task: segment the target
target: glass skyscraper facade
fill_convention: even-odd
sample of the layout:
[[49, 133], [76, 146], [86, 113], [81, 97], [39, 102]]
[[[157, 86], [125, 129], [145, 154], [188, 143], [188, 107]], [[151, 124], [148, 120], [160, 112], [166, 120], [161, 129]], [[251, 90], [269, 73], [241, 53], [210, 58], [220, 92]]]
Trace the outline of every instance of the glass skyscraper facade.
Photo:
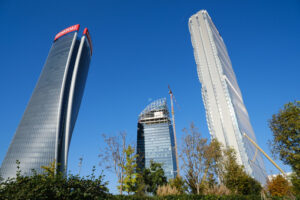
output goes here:
[[161, 163], [166, 176], [168, 179], [176, 177], [177, 173], [176, 157], [175, 148], [174, 135], [173, 130], [169, 116], [169, 113], [165, 97], [164, 99], [159, 99], [153, 102], [146, 107], [139, 116], [138, 122], [137, 141], [138, 166], [140, 169], [149, 168], [151, 159], [155, 162]]
[[206, 10], [202, 10], [189, 18], [189, 27], [197, 68], [198, 76], [202, 86], [202, 97], [206, 111], [206, 117], [209, 131], [212, 137], [216, 138], [225, 146], [234, 148], [237, 154], [237, 161], [245, 167], [246, 172], [262, 183], [266, 182], [266, 173], [261, 153], [255, 147], [243, 134], [247, 134], [252, 139], [256, 142], [256, 138], [250, 122], [249, 118], [235, 74], [224, 42]]
[[56, 161], [57, 166], [60, 171], [64, 171], [67, 167], [68, 152], [71, 138], [77, 117], [82, 98], [91, 58], [92, 52], [91, 40], [87, 29], [84, 29], [84, 33], [80, 39], [78, 35], [79, 25], [74, 25], [58, 33], [55, 38], [44, 66], [38, 81], [19, 125], [0, 168], [0, 175], [4, 178], [15, 177], [17, 168], [16, 164], [16, 160], [20, 160], [20, 169], [23, 175], [32, 175], [32, 168], [38, 173], [44, 173], [40, 166], [48, 166], [51, 162]]

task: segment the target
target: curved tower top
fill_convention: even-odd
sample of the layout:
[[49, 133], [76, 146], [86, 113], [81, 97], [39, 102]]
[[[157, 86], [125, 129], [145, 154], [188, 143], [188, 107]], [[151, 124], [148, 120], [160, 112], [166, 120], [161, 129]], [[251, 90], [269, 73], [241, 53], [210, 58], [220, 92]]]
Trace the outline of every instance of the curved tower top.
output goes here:
[[[141, 112], [139, 116], [139, 120], [146, 120], [153, 117], [160, 117], [157, 114], [158, 111], [162, 111], [162, 113], [161, 117], [165, 117], [169, 119], [169, 114], [167, 105], [166, 98], [162, 98], [157, 100], [151, 103]], [[156, 116], [155, 114], [156, 112]]]

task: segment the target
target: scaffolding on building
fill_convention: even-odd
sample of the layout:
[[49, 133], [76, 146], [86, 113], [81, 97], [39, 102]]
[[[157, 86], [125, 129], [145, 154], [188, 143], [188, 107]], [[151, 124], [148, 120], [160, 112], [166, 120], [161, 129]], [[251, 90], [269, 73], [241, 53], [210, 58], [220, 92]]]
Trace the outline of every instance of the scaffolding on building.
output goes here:
[[169, 112], [167, 106], [166, 98], [162, 98], [155, 101], [150, 104], [140, 113], [139, 117], [139, 121], [140, 123], [149, 124], [168, 123], [170, 124], [171, 122], [169, 116]]

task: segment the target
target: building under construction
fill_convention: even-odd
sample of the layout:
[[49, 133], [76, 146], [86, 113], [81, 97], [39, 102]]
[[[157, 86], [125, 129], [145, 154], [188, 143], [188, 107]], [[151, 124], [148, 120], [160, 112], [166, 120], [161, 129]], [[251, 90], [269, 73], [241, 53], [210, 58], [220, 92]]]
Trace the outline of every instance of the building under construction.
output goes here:
[[139, 155], [138, 160], [138, 166], [140, 169], [149, 168], [151, 159], [155, 162], [161, 163], [164, 170], [165, 174], [168, 179], [176, 177], [178, 168], [177, 163], [176, 151], [175, 138], [171, 122], [167, 105], [165, 97], [155, 101], [150, 104], [143, 110], [139, 116], [138, 122], [137, 139], [137, 154]]

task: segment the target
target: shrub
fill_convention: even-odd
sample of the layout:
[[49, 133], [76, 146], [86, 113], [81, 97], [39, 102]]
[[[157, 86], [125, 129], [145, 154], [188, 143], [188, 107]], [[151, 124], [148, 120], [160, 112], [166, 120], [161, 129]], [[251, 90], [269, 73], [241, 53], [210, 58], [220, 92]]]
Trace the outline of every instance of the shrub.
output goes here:
[[103, 182], [103, 176], [101, 175], [96, 178], [93, 171], [92, 175], [86, 177], [82, 177], [70, 175], [67, 177], [63, 174], [59, 172], [55, 174], [52, 170], [48, 170], [46, 174], [40, 174], [34, 173], [34, 176], [24, 176], [18, 173], [16, 178], [9, 179], [4, 181], [0, 183], [0, 199], [5, 199], [9, 200], [20, 199], [40, 200], [41, 199], [84, 199], [103, 199], [108, 197], [110, 195], [108, 193], [107, 182]]
[[120, 196], [122, 195], [115, 196], [111, 199], [114, 200], [261, 200], [261, 197], [257, 195], [241, 196], [243, 195], [226, 195], [222, 196], [212, 195], [201, 195], [185, 194], [181, 194], [183, 195], [179, 195], [159, 196], [144, 197], [134, 196]]

